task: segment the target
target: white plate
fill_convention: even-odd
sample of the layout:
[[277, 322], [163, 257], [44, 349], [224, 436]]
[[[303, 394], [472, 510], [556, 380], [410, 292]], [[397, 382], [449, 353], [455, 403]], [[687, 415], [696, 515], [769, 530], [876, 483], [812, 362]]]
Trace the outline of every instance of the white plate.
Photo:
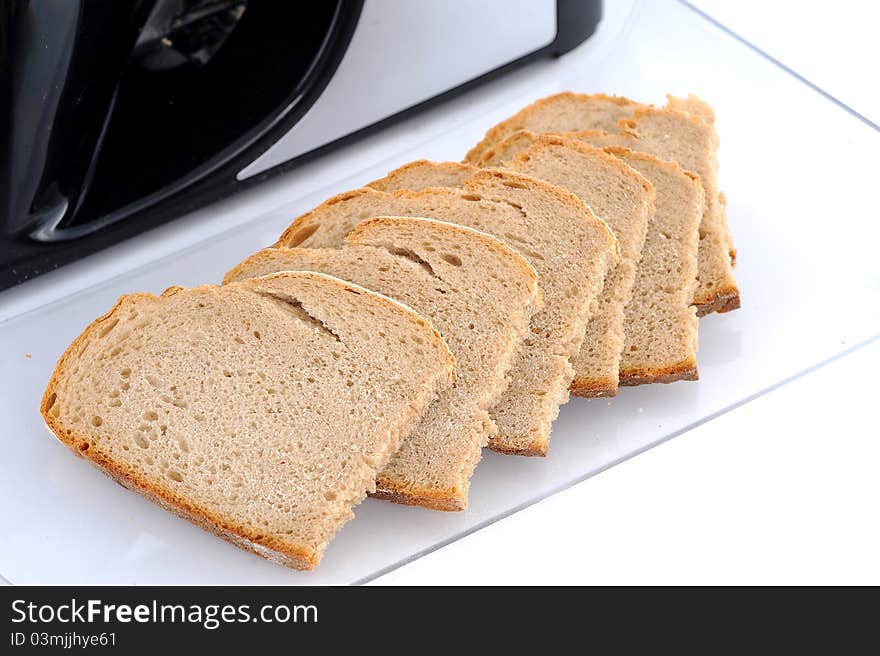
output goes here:
[[[4, 457], [0, 463], [0, 572], [13, 583], [95, 583], [312, 584], [362, 582], [672, 437], [880, 334], [880, 277], [875, 250], [879, 240], [874, 154], [880, 147], [880, 134], [675, 1], [655, 1], [626, 8], [623, 3], [606, 3], [609, 14], [596, 38], [562, 59], [538, 63], [312, 163], [266, 185], [0, 295], [0, 444]], [[487, 453], [474, 478], [468, 512], [447, 514], [367, 500], [329, 548], [322, 565], [313, 573], [294, 573], [237, 550], [118, 487], [86, 463], [73, 457], [45, 431], [36, 406], [57, 356], [91, 319], [107, 310], [121, 293], [216, 281], [239, 259], [272, 241], [293, 217], [338, 191], [359, 185], [414, 157], [459, 159], [490, 125], [543, 94], [565, 89], [619, 93], [659, 103], [666, 91], [699, 93], [716, 106], [721, 136], [722, 186], [729, 196], [729, 220], [739, 252], [738, 274], [744, 309], [701, 321], [700, 382], [626, 389], [615, 400], [571, 401], [560, 413], [547, 459], [524, 459]]]

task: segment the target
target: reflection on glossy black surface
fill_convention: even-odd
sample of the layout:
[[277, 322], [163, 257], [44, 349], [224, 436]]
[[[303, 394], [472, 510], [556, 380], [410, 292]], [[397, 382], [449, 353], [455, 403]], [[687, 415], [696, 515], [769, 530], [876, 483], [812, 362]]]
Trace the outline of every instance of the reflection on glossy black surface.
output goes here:
[[0, 101], [6, 114], [0, 146], [0, 272], [7, 273], [18, 261], [51, 258], [52, 243], [69, 241], [98, 232], [136, 213], [165, 202], [249, 148], [260, 148], [258, 142], [281, 118], [297, 109], [295, 100], [330, 74], [331, 49], [344, 49], [360, 10], [360, 3], [336, 1], [308, 3], [253, 0], [5, 0], [0, 5], [0, 64], [3, 74]]
[[97, 167], [95, 185], [81, 216], [74, 217], [71, 224], [80, 224], [91, 217], [106, 215], [129, 203], [135, 202], [172, 183], [180, 183], [225, 150], [231, 154], [237, 141], [291, 101], [320, 48], [333, 14], [333, 3], [309, 3], [316, 8], [311, 16], [297, 9], [301, 3], [273, 3], [274, 11], [258, 10], [270, 5], [252, 2], [224, 44], [204, 66], [190, 62], [171, 69], [156, 71], [133, 65], [126, 70], [104, 148]]
[[247, 0], [162, 0], [156, 3], [140, 33], [132, 55], [133, 63], [149, 70], [166, 70], [186, 64], [204, 65], [212, 58], [237, 26], [247, 6]]
[[[39, 128], [53, 133], [39, 183], [26, 214], [19, 205], [17, 220], [29, 226], [31, 237], [44, 242], [78, 237], [110, 215], [192, 179], [204, 165], [235, 146], [237, 142], [288, 103], [317, 55], [334, 13], [333, 3], [314, 3], [315, 10], [303, 13], [296, 3], [253, 2], [250, 8], [241, 0], [157, 0], [145, 16], [146, 3], [129, 2], [97, 3], [70, 3], [62, 20], [41, 10], [66, 3], [36, 3], [35, 19], [47, 21], [42, 42], [56, 45], [57, 55], [50, 65], [57, 70], [67, 66], [60, 97]], [[29, 74], [31, 79], [46, 80], [45, 66]], [[26, 54], [34, 53], [33, 44], [27, 44]]]
[[[362, 0], [0, 0], [0, 291], [179, 216], [294, 164], [290, 162], [240, 182], [235, 176], [298, 122], [320, 95], [342, 59], [360, 17]], [[563, 53], [590, 36], [599, 18], [600, 0], [557, 0], [559, 30], [555, 42], [474, 80], [466, 80], [440, 97], [460, 92], [532, 58]], [[375, 124], [350, 135], [340, 133], [319, 149], [296, 158], [295, 163], [379, 126]], [[400, 107], [384, 123], [426, 106], [432, 99], [413, 107]], [[358, 97], [351, 97], [352, 111], [357, 111]]]
[[12, 3], [8, 9], [16, 12], [10, 32], [9, 57], [2, 62], [9, 75], [10, 118], [7, 163], [8, 186], [4, 184], [4, 233], [18, 234], [55, 221], [73, 213], [92, 172], [108, 115], [113, 104], [120, 76], [136, 36], [137, 6], [126, 2], [107, 3], [97, 12], [91, 2]]

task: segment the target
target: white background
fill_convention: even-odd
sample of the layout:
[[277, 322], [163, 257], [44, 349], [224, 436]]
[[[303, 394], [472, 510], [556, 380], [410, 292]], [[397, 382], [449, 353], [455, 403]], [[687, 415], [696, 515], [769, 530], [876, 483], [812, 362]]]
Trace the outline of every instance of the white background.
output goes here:
[[880, 125], [880, 85], [877, 68], [880, 63], [880, 47], [877, 30], [880, 13], [876, 2], [868, 0], [842, 0], [832, 3], [814, 0], [799, 2], [792, 0], [740, 0], [736, 2], [721, 0], [694, 0], [691, 4], [812, 83], [875, 123]]
[[[647, 452], [373, 581], [380, 584], [880, 584], [880, 429], [877, 425], [877, 369], [880, 364], [880, 342], [875, 341], [766, 395]], [[831, 3], [703, 0], [694, 4], [800, 75], [875, 123], [880, 122], [879, 49], [876, 31], [880, 12], [873, 3], [848, 0]]]
[[[720, 108], [722, 181], [731, 193], [731, 223], [741, 254], [739, 276], [747, 304], [741, 313], [707, 318], [702, 327], [701, 382], [626, 390], [606, 409], [604, 400], [569, 405], [556, 425], [554, 456], [543, 461], [488, 456], [477, 474], [470, 517], [495, 518], [500, 498], [509, 508], [512, 489], [533, 499], [576, 477], [560, 473], [578, 454], [580, 432], [594, 440], [591, 454], [608, 465], [645, 447], [732, 405], [751, 394], [880, 333], [876, 300], [880, 291], [880, 267], [876, 263], [878, 209], [872, 199], [878, 133], [735, 43], [711, 52], [717, 36], [680, 5], [644, 0], [642, 18], [630, 49], [615, 47], [614, 29], [557, 63], [542, 61], [211, 207], [3, 294], [0, 327], [15, 348], [0, 352], [0, 367], [12, 382], [0, 395], [8, 435], [40, 434], [30, 404], [48, 375], [46, 369], [82, 323], [104, 310], [121, 291], [214, 281], [230, 263], [274, 239], [290, 218], [335, 193], [361, 184], [414, 157], [456, 158], [493, 123], [536, 97], [566, 88], [613, 92], [661, 102], [663, 90], [702, 92]], [[878, 561], [875, 398], [880, 342], [876, 341], [668, 442], [379, 579], [379, 583], [668, 583], [879, 582]], [[368, 502], [358, 509], [359, 520], [345, 527], [318, 572], [297, 577], [214, 539], [118, 488], [45, 438], [8, 441], [1, 476], [8, 532], [0, 532], [3, 572], [13, 582], [211, 582], [310, 582], [355, 580], [388, 565], [462, 533], [449, 527], [465, 517]], [[863, 116], [880, 116], [875, 66], [880, 58], [867, 3], [737, 3], [700, 2], [704, 9]], [[668, 47], [675, 26], [686, 29], [691, 50]], [[1, 318], [41, 308], [17, 323]], [[828, 233], [818, 230], [829, 223], [848, 229]], [[625, 19], [627, 12], [609, 0], [608, 5]], [[762, 146], [769, 157], [753, 157]]]

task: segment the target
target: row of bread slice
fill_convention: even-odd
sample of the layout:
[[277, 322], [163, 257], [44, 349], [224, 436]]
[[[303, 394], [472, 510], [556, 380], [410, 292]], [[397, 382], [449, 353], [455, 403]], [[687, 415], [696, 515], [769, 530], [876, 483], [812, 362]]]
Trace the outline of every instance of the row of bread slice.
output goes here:
[[[518, 131], [491, 155], [507, 168], [481, 171], [472, 166], [416, 162], [363, 189], [338, 196], [296, 220], [276, 244], [241, 263], [227, 275], [226, 282], [234, 288], [277, 271], [303, 270], [335, 275], [400, 300], [434, 323], [456, 358], [456, 382], [427, 405], [396, 453], [386, 448], [387, 462], [372, 458], [377, 496], [442, 509], [460, 509], [466, 505], [468, 482], [485, 443], [502, 452], [545, 455], [552, 423], [573, 379], [575, 394], [614, 394], [619, 376], [624, 385], [695, 377], [696, 325], [690, 305], [697, 259], [684, 256], [696, 247], [696, 224], [701, 217], [701, 188], [696, 176], [658, 158], [619, 147], [599, 150], [569, 137], [540, 136]], [[245, 547], [301, 567], [314, 565], [330, 538], [349, 517], [357, 496], [338, 494], [331, 479], [325, 505], [343, 504], [345, 512], [296, 507], [298, 518], [305, 512], [318, 525], [308, 541], [294, 529], [299, 541], [280, 549], [278, 529], [254, 530], [239, 518], [238, 530], [218, 530], [217, 513], [207, 507], [186, 514]], [[150, 494], [151, 487], [183, 475], [164, 455], [164, 473], [124, 479]], [[51, 383], [43, 405], [47, 418], [64, 407]], [[161, 436], [166, 444], [176, 444], [173, 425], [166, 421]], [[433, 217], [447, 223], [407, 218], [365, 219], [386, 215]], [[310, 375], [306, 387], [322, 388], [325, 379]], [[53, 380], [67, 380], [70, 368], [60, 365]], [[67, 442], [79, 450], [95, 435]], [[539, 310], [536, 278], [543, 290], [544, 304]], [[206, 471], [222, 481], [215, 462]], [[277, 280], [294, 275], [285, 273], [255, 280]], [[387, 413], [376, 411], [375, 422], [387, 422]], [[188, 503], [165, 503], [180, 512]], [[362, 385], [347, 380], [355, 396]], [[90, 456], [101, 464], [96, 443]], [[681, 213], [682, 205], [693, 206], [691, 213]], [[686, 190], [682, 199], [669, 190]], [[390, 431], [400, 438], [399, 424]], [[359, 495], [374, 489], [367, 483]]]
[[517, 150], [517, 133], [524, 130], [536, 133], [572, 133], [590, 143], [622, 146], [676, 163], [699, 179], [704, 191], [704, 202], [700, 224], [698, 279], [693, 301], [700, 316], [713, 312], [727, 312], [740, 307], [740, 293], [732, 272], [736, 262], [736, 251], [727, 225], [725, 196], [718, 188], [718, 163], [717, 152], [720, 141], [715, 126], [715, 113], [706, 102], [693, 95], [683, 98], [669, 96], [666, 107], [656, 107], [621, 97], [598, 94], [592, 95], [566, 92], [540, 99], [490, 129], [482, 140], [468, 152], [465, 161], [479, 166], [494, 165], [509, 160]]
[[[417, 214], [477, 227], [504, 240], [531, 261], [547, 294], [548, 306], [533, 318], [530, 334], [512, 367], [510, 385], [490, 413], [493, 423], [489, 445], [500, 452], [528, 455], [546, 455], [552, 421], [567, 396], [559, 383], [568, 377], [573, 394], [585, 396], [614, 395], [619, 384], [629, 385], [697, 379], [697, 326], [695, 293], [698, 281], [700, 226], [706, 215], [705, 196], [699, 176], [676, 163], [633, 148], [644, 143], [630, 132], [610, 133], [586, 130], [567, 134], [538, 134], [519, 128], [483, 154], [483, 165], [505, 168], [483, 171], [466, 163], [416, 161], [361, 189], [335, 197], [297, 219], [271, 249], [245, 263], [232, 272], [228, 279], [279, 269], [284, 248], [333, 248], [360, 219], [379, 213]], [[595, 285], [584, 291], [586, 327], [571, 324], [570, 307], [562, 300], [573, 296], [564, 276], [578, 270], [576, 266], [559, 277], [559, 263], [570, 264], [571, 227], [548, 224], [546, 209], [563, 199], [570, 207], [575, 198], [582, 201], [580, 211], [587, 222], [599, 216], [618, 240], [618, 258], [606, 264]], [[659, 110], [638, 106], [639, 116], [655, 113], [691, 125], [711, 125], [715, 118], [707, 104], [692, 96], [686, 101], [670, 99], [670, 107]], [[537, 102], [517, 115], [531, 116], [541, 108], [572, 102], [583, 113], [584, 107], [607, 111], [607, 107], [637, 107], [632, 101], [604, 96], [563, 94]], [[561, 342], [545, 326], [576, 330], [579, 344], [566, 344], [573, 369], [565, 375], [558, 362], [548, 357]], [[485, 201], [505, 201], [510, 207], [486, 209]], [[718, 138], [711, 127], [708, 131], [713, 158]], [[693, 133], [683, 133], [677, 150], [684, 150]], [[448, 491], [435, 491], [435, 498], [448, 498]], [[466, 491], [459, 502], [447, 506], [464, 507]], [[414, 502], [443, 508], [422, 498]], [[549, 250], [543, 233], [553, 235]], [[385, 495], [409, 503], [405, 496]], [[269, 253], [274, 264], [264, 265]], [[411, 459], [405, 469], [415, 468]]]
[[502, 242], [482, 232], [451, 223], [408, 217], [390, 217], [361, 221], [337, 248], [268, 248], [243, 261], [225, 276], [226, 284], [285, 270], [315, 271], [343, 278], [402, 302], [427, 318], [444, 338], [456, 360], [456, 382], [451, 388], [441, 393], [379, 475], [374, 495], [399, 502], [444, 510], [460, 510], [466, 508], [469, 482], [483, 449], [498, 431], [489, 413], [505, 391], [508, 374], [527, 335], [532, 316], [542, 305], [535, 272], [524, 258]]
[[[466, 504], [468, 479], [493, 428], [487, 411], [499, 397], [515, 351], [541, 302], [536, 275], [524, 258], [495, 238], [464, 227], [425, 219], [389, 217], [362, 222], [339, 249], [278, 249], [264, 251], [230, 273], [223, 287], [172, 288], [160, 296], [137, 294], [123, 297], [110, 312], [90, 325], [62, 356], [46, 390], [41, 409], [50, 429], [79, 455], [86, 456], [122, 483], [244, 548], [301, 569], [315, 566], [329, 541], [367, 492], [448, 510]], [[392, 291], [397, 301], [376, 292]]]
[[[534, 178], [503, 171], [478, 173], [461, 188], [389, 193], [367, 189], [330, 200], [315, 212], [337, 208], [339, 242], [307, 248], [279, 245], [256, 254], [229, 272], [222, 287], [172, 288], [160, 297], [144, 294], [123, 297], [109, 313], [89, 326], [62, 356], [46, 390], [41, 409], [51, 431], [78, 454], [87, 457], [119, 481], [243, 548], [298, 568], [314, 567], [333, 535], [352, 515], [352, 508], [367, 493], [441, 509], [464, 508], [469, 480], [487, 440], [529, 452], [545, 449], [551, 423], [566, 395], [571, 376], [570, 358], [582, 340], [590, 308], [608, 268], [617, 262], [618, 245], [608, 227], [573, 195]], [[543, 294], [530, 259], [495, 237], [467, 226], [485, 220], [504, 228], [545, 272]], [[420, 321], [415, 335], [405, 336], [375, 306], [405, 310]], [[505, 410], [509, 407], [532, 423], [505, 443], [499, 418], [515, 421]], [[372, 218], [382, 214], [436, 214], [440, 211], [455, 223], [412, 217]], [[447, 382], [449, 354], [455, 353], [455, 383]], [[568, 245], [560, 250], [554, 241], [560, 234]]]

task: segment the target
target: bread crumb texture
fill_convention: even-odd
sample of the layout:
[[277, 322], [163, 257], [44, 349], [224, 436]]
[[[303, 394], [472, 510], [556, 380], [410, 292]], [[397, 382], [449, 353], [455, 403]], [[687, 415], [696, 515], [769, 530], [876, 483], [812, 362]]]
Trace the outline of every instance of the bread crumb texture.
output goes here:
[[445, 344], [427, 321], [399, 303], [337, 279], [316, 273], [284, 273], [220, 287], [172, 288], [160, 297], [147, 294], [123, 296], [112, 310], [89, 326], [61, 357], [40, 407], [49, 427], [61, 441], [123, 483], [243, 548], [305, 570], [317, 564], [329, 540], [353, 515], [352, 508], [374, 489], [376, 476], [437, 392], [452, 383], [454, 362]]
[[543, 456], [547, 450], [552, 424], [562, 403], [566, 402], [573, 371], [570, 359], [577, 353], [584, 339], [586, 325], [609, 268], [619, 261], [619, 244], [607, 225], [571, 192], [528, 175], [499, 169], [477, 170], [458, 189], [431, 186], [430, 178], [439, 167], [439, 181], [448, 180], [450, 167], [427, 164], [409, 169], [407, 176], [422, 176], [425, 188], [418, 190], [400, 189], [389, 193], [366, 188], [341, 194], [298, 218], [279, 239], [278, 246], [338, 248], [355, 225], [370, 217], [388, 215], [427, 217], [464, 225], [495, 236], [520, 253], [537, 272], [545, 307], [533, 315], [528, 334], [511, 369], [509, 386], [490, 412], [499, 432], [488, 441], [491, 448], [507, 453]]
[[379, 217], [360, 223], [341, 248], [268, 248], [247, 259], [227, 275], [226, 280], [235, 280], [283, 270], [311, 270], [345, 277], [365, 287], [392, 296], [428, 318], [443, 336], [456, 359], [456, 382], [430, 405], [419, 422], [379, 475], [376, 495], [398, 502], [444, 510], [461, 510], [466, 507], [470, 477], [480, 458], [482, 448], [498, 430], [488, 413], [508, 384], [506, 376], [540, 299], [536, 273], [521, 255], [490, 235], [452, 223], [409, 217]]

